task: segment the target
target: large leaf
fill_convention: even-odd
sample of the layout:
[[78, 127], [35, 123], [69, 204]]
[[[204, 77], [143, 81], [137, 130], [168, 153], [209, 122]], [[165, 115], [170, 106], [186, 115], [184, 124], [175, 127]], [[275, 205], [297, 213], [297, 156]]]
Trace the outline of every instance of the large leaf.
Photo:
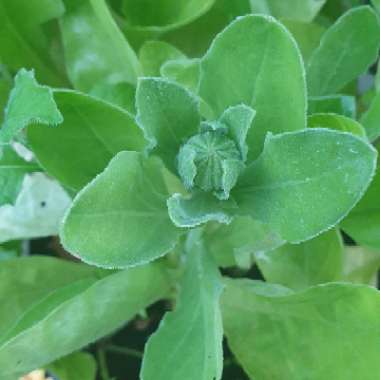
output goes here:
[[343, 247], [342, 240], [338, 231], [333, 229], [309, 241], [296, 245], [287, 244], [269, 252], [258, 252], [255, 256], [257, 264], [267, 281], [296, 289], [302, 289], [310, 286], [324, 283], [337, 281], [342, 279], [343, 257]]
[[277, 18], [282, 18], [290, 20], [294, 20], [298, 21], [309, 22], [315, 17], [326, 2], [326, 0], [289, 0], [285, 1], [277, 0], [250, 0], [251, 4], [251, 8], [253, 13], [261, 13], [265, 14], [272, 15]]
[[380, 24], [378, 18], [373, 10], [367, 6], [355, 8], [346, 13], [332, 26], [327, 31], [323, 36], [320, 45], [315, 51], [309, 62], [307, 73], [309, 95], [314, 96], [327, 95], [332, 94], [337, 92], [363, 72], [376, 60], [380, 44]]
[[10, 146], [5, 146], [0, 154], [0, 206], [9, 203], [14, 203], [21, 188], [22, 182], [25, 174], [35, 171], [39, 171], [39, 167], [34, 163], [26, 161], [17, 154]]
[[[142, 268], [132, 269], [115, 273], [103, 278], [97, 275], [72, 282], [55, 289], [35, 303], [32, 307], [25, 309], [23, 314], [13, 315], [15, 323], [0, 339], [0, 378], [6, 378], [12, 375], [16, 378], [21, 375], [37, 367], [42, 367], [56, 359], [79, 349], [119, 328], [136, 314], [153, 302], [167, 295], [169, 286], [166, 275], [161, 266], [155, 265], [148, 265]], [[13, 273], [13, 276], [23, 276], [23, 269], [28, 266], [22, 266], [19, 273]], [[11, 299], [7, 293], [4, 299], [0, 300], [3, 305], [7, 298], [12, 305]], [[26, 293], [28, 288], [20, 288]], [[59, 270], [54, 275], [59, 275]]]
[[39, 85], [34, 76], [34, 72], [21, 69], [15, 77], [15, 84], [10, 94], [8, 102], [5, 111], [4, 123], [0, 131], [0, 145], [9, 143], [26, 127], [32, 123], [40, 123], [54, 126], [63, 122], [63, 118], [54, 101], [52, 90], [48, 87]]
[[48, 128], [42, 125], [32, 125], [28, 130], [28, 138], [32, 149], [40, 163], [48, 173], [59, 180], [62, 184], [75, 191], [79, 190], [104, 169], [112, 157], [117, 153], [123, 150], [131, 150], [135, 151], [142, 150], [145, 145], [143, 135], [130, 114], [117, 107], [113, 106], [98, 99], [77, 92], [61, 90], [54, 93], [55, 100], [64, 117], [64, 121], [58, 128]]
[[197, 133], [200, 124], [199, 103], [197, 99], [187, 90], [181, 86], [165, 79], [155, 78], [142, 78], [138, 84], [136, 98], [136, 104], [138, 113], [137, 120], [151, 144], [150, 148], [163, 159], [169, 169], [175, 170], [176, 162], [176, 157], [182, 144], [185, 143], [188, 138]]
[[209, 10], [216, 0], [128, 0], [123, 0], [123, 8], [126, 22], [129, 28], [147, 31], [159, 31], [161, 32], [177, 28], [183, 25], [187, 24], [196, 19]]
[[267, 137], [262, 155], [242, 173], [238, 183], [231, 193], [239, 205], [242, 212], [266, 223], [279, 233], [281, 237], [289, 242], [296, 243], [307, 240], [336, 225], [355, 205], [363, 195], [373, 177], [376, 166], [377, 152], [362, 139], [350, 134], [326, 129], [313, 128], [308, 130]]
[[61, 233], [62, 242], [66, 249], [86, 262], [107, 268], [126, 267], [144, 264], [168, 253], [175, 245], [179, 236], [183, 232], [171, 222], [167, 211], [166, 200], [169, 195], [162, 174], [162, 164], [155, 158], [146, 159], [143, 154], [133, 152], [120, 152], [110, 163], [103, 173], [97, 177], [78, 194], [65, 218]]
[[229, 345], [238, 360], [252, 379], [269, 380], [275, 379], [288, 380], [323, 380], [327, 379], [342, 380], [373, 380], [373, 374], [379, 371], [378, 349], [380, 337], [378, 326], [378, 316], [380, 312], [380, 296], [378, 291], [371, 287], [346, 284], [330, 284], [313, 287], [301, 292], [293, 292], [283, 287], [245, 280], [226, 280], [227, 286], [222, 300], [223, 323]]
[[217, 36], [206, 55], [201, 59], [200, 95], [211, 107], [215, 114], [215, 118], [221, 115], [227, 107], [243, 103], [252, 107], [257, 112], [254, 124], [248, 135], [249, 158], [254, 159], [260, 153], [265, 136], [268, 131], [278, 133], [290, 130], [304, 129], [306, 125], [306, 102], [305, 75], [301, 57], [295, 41], [287, 30], [274, 19], [263, 16], [250, 15], [239, 18], [228, 26], [224, 31]]
[[41, 173], [35, 173], [24, 177], [23, 183], [14, 205], [6, 205], [0, 208], [0, 242], [19, 239], [36, 238], [45, 237], [57, 234], [60, 222], [64, 214], [70, 203], [71, 199], [58, 183]]
[[64, 48], [66, 65], [69, 77], [75, 88], [87, 92], [99, 82], [114, 84], [122, 82], [136, 83], [137, 77], [140, 73], [139, 63], [136, 56], [114, 21], [104, 0], [65, 0], [66, 11], [60, 22]]
[[209, 254], [204, 248], [200, 236], [199, 231], [195, 231], [189, 238], [185, 272], [181, 281], [181, 288], [176, 307], [174, 311], [166, 314], [157, 331], [149, 340], [146, 347], [143, 361], [141, 379], [146, 380], [176, 380], [180, 379], [187, 380], [220, 380], [223, 366], [222, 338], [223, 334], [219, 302], [222, 289], [221, 277], [215, 264]]
[[66, 84], [66, 82], [63, 75], [58, 70], [49, 51], [50, 42], [41, 25], [50, 20], [61, 16], [64, 12], [64, 7], [61, 0], [12, 0], [12, 1], [0, 1], [0, 60], [9, 67], [15, 70], [25, 67], [36, 70], [38, 79], [49, 84], [57, 86]]

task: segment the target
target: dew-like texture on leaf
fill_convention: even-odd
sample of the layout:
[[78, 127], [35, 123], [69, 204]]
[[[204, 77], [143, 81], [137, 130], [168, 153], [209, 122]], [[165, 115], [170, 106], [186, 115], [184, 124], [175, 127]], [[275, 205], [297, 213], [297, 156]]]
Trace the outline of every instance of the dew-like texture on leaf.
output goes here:
[[35, 123], [40, 123], [53, 126], [62, 123], [63, 119], [62, 115], [58, 109], [53, 97], [53, 91], [48, 87], [39, 85], [34, 76], [34, 72], [23, 69], [17, 73], [14, 81], [15, 83], [9, 97], [8, 103], [5, 109], [5, 113], [4, 122], [0, 131], [0, 145], [8, 144], [26, 127], [30, 124]]
[[26, 161], [22, 158], [9, 146], [4, 146], [0, 152], [0, 206], [9, 203], [13, 204], [15, 201], [20, 190], [25, 174], [40, 170], [38, 166], [34, 163]]
[[64, 220], [61, 231], [61, 240], [66, 249], [86, 262], [99, 266], [109, 268], [118, 268], [129, 267], [144, 264], [168, 253], [175, 245], [182, 231], [174, 226], [168, 215], [166, 201], [169, 196], [162, 174], [162, 164], [157, 158], [145, 158], [142, 153], [130, 152], [121, 152], [112, 160], [107, 168], [81, 191], [75, 199]]
[[123, 8], [126, 22], [128, 27], [132, 29], [151, 31], [157, 31], [161, 32], [171, 30], [187, 24], [201, 16], [211, 8], [216, 0], [123, 0]]
[[377, 93], [372, 102], [369, 108], [366, 112], [361, 118], [361, 122], [365, 129], [367, 133], [368, 138], [370, 141], [374, 141], [380, 137], [380, 93]]
[[65, 62], [69, 78], [76, 89], [87, 92], [96, 84], [100, 82], [113, 84], [124, 82], [135, 84], [141, 69], [136, 55], [117, 26], [110, 13], [104, 0], [90, 0], [86, 1], [70, 0], [65, 0], [66, 12], [60, 20], [60, 26], [65, 54]]
[[176, 164], [176, 157], [182, 144], [190, 137], [197, 133], [200, 124], [199, 103], [197, 99], [187, 90], [178, 84], [171, 82], [166, 79], [154, 78], [143, 78], [139, 80], [136, 97], [137, 117], [137, 121], [150, 143], [150, 149], [161, 157], [169, 169], [175, 172]]
[[34, 173], [25, 176], [21, 188], [14, 205], [7, 204], [0, 208], [0, 243], [12, 240], [39, 238], [57, 235], [60, 222], [71, 201], [68, 195], [57, 182], [48, 177], [42, 173]]
[[325, 95], [327, 96], [308, 97], [308, 114], [311, 115], [317, 113], [332, 113], [339, 114], [355, 119], [356, 117], [356, 100], [354, 96], [342, 95]]
[[48, 366], [48, 371], [53, 374], [60, 380], [96, 380], [97, 365], [96, 361], [92, 355], [86, 352], [77, 352], [60, 359], [56, 361]]
[[216, 266], [208, 252], [204, 249], [203, 244], [196, 230], [194, 236], [190, 236], [191, 241], [187, 251], [184, 275], [180, 282], [180, 289], [175, 310], [166, 314], [161, 322], [157, 331], [149, 340], [145, 349], [141, 375], [141, 380], [220, 380], [222, 374], [223, 362], [222, 342], [223, 332], [219, 302], [222, 291], [221, 277]]
[[366, 139], [366, 132], [362, 125], [353, 119], [345, 116], [331, 113], [318, 113], [312, 115], [308, 117], [308, 128], [326, 128], [344, 132], [347, 132], [362, 138]]
[[313, 287], [303, 291], [293, 293], [286, 288], [247, 280], [226, 280], [226, 290], [222, 297], [223, 326], [229, 345], [238, 361], [252, 379], [265, 380], [279, 379], [284, 380], [324, 380], [328, 379], [341, 380], [373, 380], [375, 374], [380, 372], [380, 363], [378, 359], [380, 332], [379, 328], [380, 296], [378, 291], [371, 287], [348, 284], [330, 284]]
[[250, 0], [252, 13], [259, 13], [271, 15], [277, 18], [282, 18], [288, 20], [293, 20], [303, 22], [310, 22], [318, 13], [326, 2], [326, 0], [289, 0], [285, 1], [277, 0]]
[[218, 199], [210, 193], [201, 192], [197, 192], [190, 197], [186, 197], [179, 194], [175, 194], [167, 201], [169, 215], [174, 224], [179, 227], [193, 227], [212, 221], [227, 224], [231, 222], [233, 216], [237, 209], [236, 203], [225, 200], [222, 201]]
[[347, 84], [365, 71], [377, 58], [380, 45], [380, 25], [379, 20], [374, 11], [369, 6], [364, 6], [352, 9], [339, 18], [326, 32], [323, 36], [320, 44], [313, 54], [309, 62], [307, 70], [308, 90], [309, 96], [316, 96], [327, 95], [336, 93], [340, 90]]
[[65, 77], [57, 69], [49, 48], [51, 43], [50, 38], [44, 31], [42, 25], [50, 20], [61, 17], [65, 10], [62, 0], [6, 0], [0, 2], [0, 61], [4, 64], [16, 71], [24, 67], [36, 70], [38, 79], [50, 85], [59, 86], [66, 84]]
[[48, 128], [42, 125], [32, 125], [28, 130], [28, 141], [39, 162], [47, 172], [73, 191], [78, 191], [103, 170], [115, 154], [124, 150], [139, 151], [144, 149], [146, 143], [142, 132], [138, 127], [131, 115], [120, 108], [87, 95], [72, 91], [63, 91], [54, 91], [54, 97], [60, 110], [64, 116], [64, 121], [58, 128]]
[[[106, 277], [97, 275], [77, 280], [62, 286], [41, 297], [31, 308], [26, 309], [20, 320], [15, 322], [12, 331], [17, 333], [12, 336], [9, 329], [0, 341], [0, 378], [6, 378], [12, 375], [16, 378], [36, 368], [40, 368], [63, 356], [82, 348], [119, 328], [140, 311], [159, 299], [167, 295], [169, 288], [168, 280], [161, 266], [153, 264], [142, 267], [114, 273]], [[22, 266], [19, 276], [23, 276], [23, 270], [27, 270], [28, 266]], [[60, 276], [60, 268], [53, 272], [56, 276]], [[17, 300], [10, 301], [10, 308]], [[26, 288], [21, 287], [25, 293]], [[6, 299], [10, 299], [7, 293]]]
[[268, 136], [261, 156], [243, 172], [231, 194], [238, 204], [242, 212], [270, 225], [281, 237], [289, 242], [296, 243], [307, 240], [336, 225], [355, 205], [364, 194], [375, 172], [377, 152], [362, 139], [348, 133], [325, 129], [314, 128], [303, 131], [282, 134], [275, 136]]
[[335, 228], [325, 233], [306, 242], [299, 244], [287, 244], [269, 252], [259, 252], [255, 255], [256, 263], [263, 274], [266, 281], [282, 285], [294, 289], [301, 289], [320, 284], [342, 280], [342, 272], [344, 255], [342, 240], [339, 233]]
[[265, 136], [268, 131], [275, 133], [306, 128], [306, 99], [305, 76], [301, 55], [293, 38], [287, 30], [278, 22], [269, 16], [248, 15], [237, 19], [218, 35], [201, 61], [201, 72], [199, 94], [209, 105], [217, 118], [229, 107], [243, 103], [256, 110], [255, 127], [250, 130], [247, 142], [249, 149], [248, 155], [249, 159], [255, 159], [261, 151]]
[[182, 53], [175, 47], [164, 41], [159, 41], [151, 40], [153, 41], [148, 41], [143, 44], [139, 51], [139, 59], [142, 66], [142, 71], [145, 76], [151, 76], [156, 77], [160, 76], [160, 70], [163, 64], [168, 61], [178, 59], [183, 59], [187, 57]]

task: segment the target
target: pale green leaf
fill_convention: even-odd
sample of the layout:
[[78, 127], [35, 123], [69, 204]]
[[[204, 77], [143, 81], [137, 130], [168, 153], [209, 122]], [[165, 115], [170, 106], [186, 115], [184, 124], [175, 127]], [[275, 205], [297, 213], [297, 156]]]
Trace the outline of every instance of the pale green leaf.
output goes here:
[[276, 379], [287, 380], [324, 380], [328, 379], [341, 380], [373, 380], [373, 374], [379, 372], [380, 366], [378, 351], [380, 336], [378, 325], [378, 318], [380, 311], [380, 296], [378, 291], [372, 287], [344, 284], [329, 284], [312, 287], [300, 292], [291, 292], [287, 288], [244, 280], [226, 280], [227, 286], [222, 298], [223, 325], [229, 345], [237, 359], [251, 379], [270, 380]]
[[365, 129], [367, 133], [368, 138], [370, 141], [374, 141], [380, 137], [380, 93], [377, 93], [372, 101], [370, 106], [366, 113], [361, 117], [361, 122]]
[[162, 164], [155, 158], [146, 159], [143, 154], [134, 152], [120, 152], [110, 163], [108, 167], [79, 193], [75, 199], [64, 220], [60, 234], [62, 243], [66, 249], [86, 262], [99, 266], [109, 268], [116, 268], [129, 267], [144, 264], [168, 253], [175, 245], [182, 231], [174, 226], [168, 215], [166, 201], [169, 196], [162, 174]]
[[137, 120], [144, 132], [146, 137], [151, 143], [150, 149], [161, 157], [170, 170], [175, 171], [176, 161], [176, 157], [179, 151], [180, 147], [188, 138], [197, 133], [200, 124], [199, 103], [195, 97], [183, 87], [165, 79], [155, 78], [143, 78], [139, 80], [136, 97], [137, 115]]
[[287, 244], [269, 252], [259, 252], [255, 255], [256, 263], [263, 274], [266, 281], [282, 285], [294, 289], [302, 289], [314, 285], [330, 282], [338, 281], [342, 279], [343, 258], [343, 246], [339, 231], [333, 229], [315, 238], [303, 243], [297, 245]]
[[58, 128], [47, 128], [42, 125], [34, 125], [28, 128], [28, 141], [39, 162], [47, 172], [73, 191], [78, 191], [104, 169], [115, 154], [124, 150], [141, 151], [145, 146], [145, 140], [142, 132], [138, 127], [131, 115], [120, 108], [87, 95], [72, 91], [60, 90], [54, 92], [54, 97], [57, 104], [64, 117], [64, 122]]
[[364, 194], [374, 174], [376, 164], [377, 152], [362, 139], [350, 134], [326, 129], [313, 128], [304, 131], [287, 133], [276, 136], [268, 135], [262, 155], [242, 173], [238, 183], [231, 194], [238, 204], [241, 211], [267, 224], [280, 234], [282, 238], [292, 243], [296, 243], [307, 240], [336, 225], [355, 205]]
[[380, 45], [380, 25], [378, 17], [372, 9], [367, 6], [352, 9], [339, 18], [334, 25], [330, 27], [322, 37], [320, 45], [315, 51], [309, 62], [307, 73], [309, 96], [329, 95], [337, 92], [365, 71], [377, 58]]
[[255, 127], [251, 129], [248, 135], [249, 158], [254, 159], [260, 153], [265, 136], [268, 131], [276, 133], [292, 130], [304, 129], [306, 125], [306, 100], [305, 77], [302, 60], [297, 46], [291, 35], [278, 21], [266, 16], [250, 15], [239, 18], [233, 22], [222, 32], [217, 36], [207, 53], [201, 61], [200, 95], [209, 105], [214, 112], [215, 119], [222, 114], [226, 108], [243, 103], [256, 110]]
[[354, 96], [338, 95], [326, 95], [328, 96], [309, 97], [308, 108], [308, 113], [309, 115], [317, 113], [331, 113], [340, 114], [352, 118], [356, 119], [356, 101]]
[[[24, 313], [13, 315], [14, 324], [0, 339], [0, 377], [5, 378], [12, 375], [16, 378], [36, 368], [40, 368], [63, 356], [71, 353], [108, 334], [121, 327], [141, 310], [168, 294], [169, 286], [165, 273], [161, 266], [152, 264], [142, 267], [114, 273], [106, 277], [95, 275], [61, 286], [44, 295], [29, 308], [24, 309]], [[23, 271], [28, 269], [24, 264], [20, 269], [19, 276], [23, 277]], [[26, 293], [29, 289], [20, 285], [20, 290]], [[59, 276], [59, 269], [53, 273]], [[8, 293], [5, 299], [10, 299]], [[17, 272], [12, 274], [17, 277]]]
[[366, 132], [362, 125], [353, 119], [349, 118], [345, 116], [331, 113], [318, 113], [312, 115], [308, 117], [308, 128], [327, 128], [339, 131], [351, 133], [359, 137], [366, 139]]
[[221, 380], [223, 361], [222, 341], [223, 335], [219, 302], [222, 291], [221, 277], [216, 266], [208, 252], [204, 248], [199, 232], [195, 230], [189, 238], [186, 256], [185, 272], [180, 283], [180, 291], [177, 304], [174, 311], [166, 314], [157, 331], [149, 340], [145, 349], [141, 375], [141, 380], [212, 380]]
[[0, 145], [7, 144], [11, 142], [25, 127], [32, 123], [40, 123], [54, 126], [63, 122], [63, 118], [54, 101], [52, 90], [48, 87], [39, 85], [34, 76], [34, 72], [21, 69], [15, 77], [15, 83], [9, 97], [8, 103], [5, 110], [4, 122], [0, 131]]
[[45, 237], [53, 235], [57, 235], [60, 222], [66, 210], [70, 203], [71, 199], [58, 183], [47, 177], [41, 173], [35, 173], [24, 177], [23, 183], [14, 205], [6, 205], [0, 208], [0, 243], [11, 240]]
[[104, 0], [88, 0], [84, 1], [72, 0], [65, 0], [66, 12], [60, 20], [60, 24], [65, 55], [65, 62], [69, 78], [76, 89], [87, 92], [99, 82], [113, 84], [124, 82], [135, 84], [141, 70], [137, 57], [113, 19]]

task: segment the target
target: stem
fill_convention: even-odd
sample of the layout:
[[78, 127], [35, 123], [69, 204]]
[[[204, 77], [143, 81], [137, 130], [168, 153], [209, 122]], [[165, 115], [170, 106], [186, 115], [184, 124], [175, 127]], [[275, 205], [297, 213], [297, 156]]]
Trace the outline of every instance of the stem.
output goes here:
[[106, 347], [106, 350], [113, 353], [129, 356], [142, 360], [143, 355], [140, 351], [126, 347], [122, 347], [113, 345], [110, 345]]
[[106, 359], [106, 355], [104, 349], [99, 348], [97, 351], [97, 355], [99, 364], [99, 369], [100, 375], [102, 380], [111, 380], [108, 369]]

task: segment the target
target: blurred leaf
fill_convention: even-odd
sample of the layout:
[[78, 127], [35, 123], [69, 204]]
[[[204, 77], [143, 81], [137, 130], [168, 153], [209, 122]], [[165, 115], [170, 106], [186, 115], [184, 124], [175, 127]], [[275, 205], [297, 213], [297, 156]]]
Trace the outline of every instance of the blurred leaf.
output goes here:
[[309, 97], [308, 108], [308, 114], [310, 115], [318, 113], [333, 113], [338, 114], [349, 117], [355, 119], [356, 117], [356, 101], [354, 96], [338, 95], [327, 95], [329, 96]]
[[361, 122], [365, 129], [367, 133], [368, 137], [370, 141], [374, 141], [380, 137], [380, 92], [375, 95], [369, 108], [365, 114], [361, 118]]

